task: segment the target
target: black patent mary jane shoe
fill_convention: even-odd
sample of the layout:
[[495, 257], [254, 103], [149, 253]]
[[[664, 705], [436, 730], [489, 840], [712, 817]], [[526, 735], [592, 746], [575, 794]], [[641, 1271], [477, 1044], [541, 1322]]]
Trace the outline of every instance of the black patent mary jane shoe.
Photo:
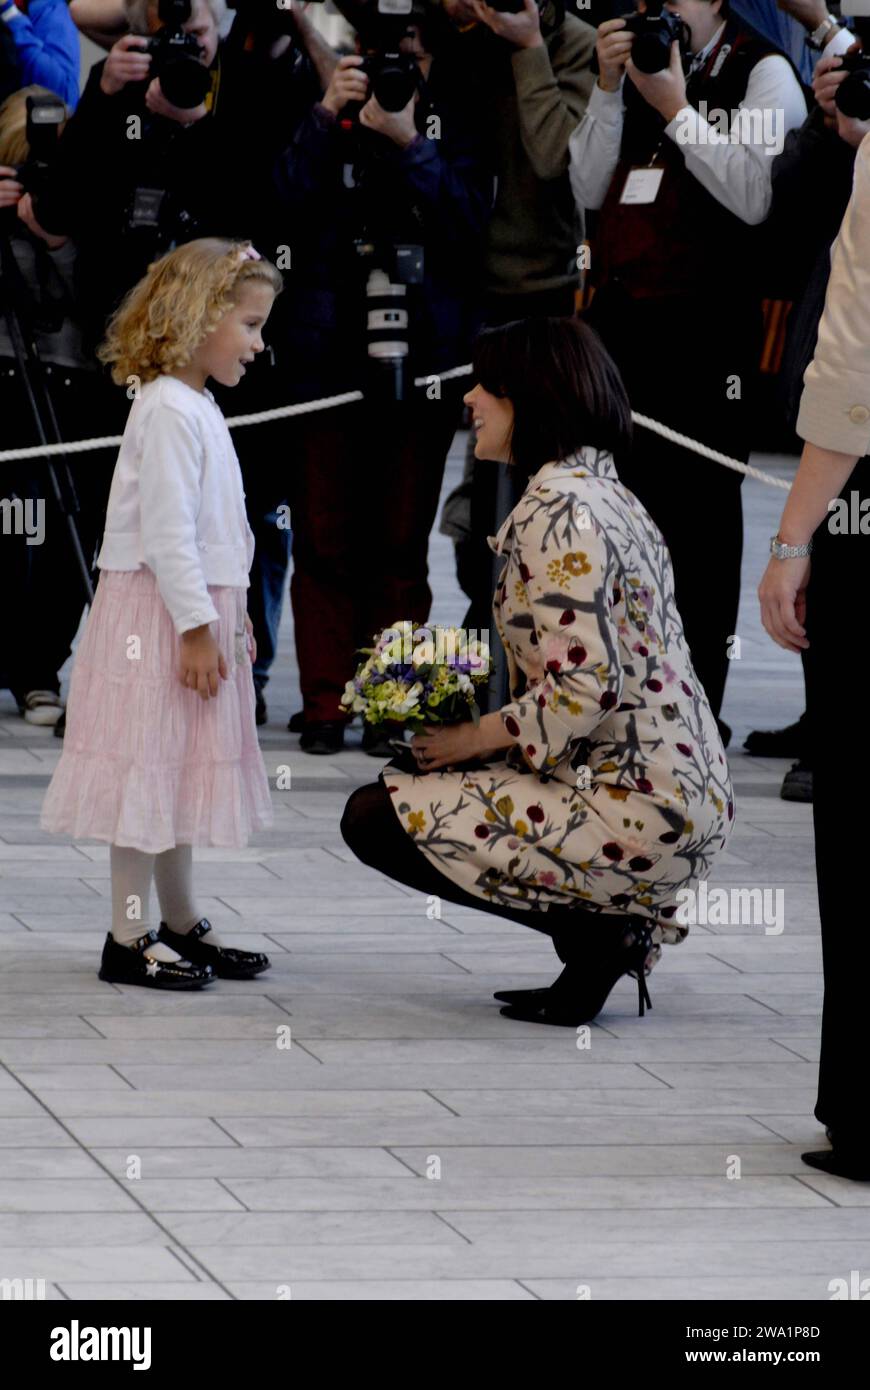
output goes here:
[[210, 966], [220, 979], [249, 979], [270, 967], [270, 961], [266, 954], [212, 945], [203, 938], [213, 929], [208, 919], [201, 919], [189, 932], [179, 933], [172, 931], [165, 923], [161, 923], [159, 931], [160, 940], [182, 955], [196, 963]]
[[104, 945], [100, 969], [98, 975], [101, 980], [114, 983], [137, 985], [158, 989], [181, 990], [199, 989], [216, 979], [214, 969], [208, 964], [194, 963], [182, 952], [184, 958], [175, 962], [167, 962], [156, 959], [149, 952], [149, 948], [160, 940], [158, 932], [152, 929], [130, 946], [119, 945], [109, 933]]

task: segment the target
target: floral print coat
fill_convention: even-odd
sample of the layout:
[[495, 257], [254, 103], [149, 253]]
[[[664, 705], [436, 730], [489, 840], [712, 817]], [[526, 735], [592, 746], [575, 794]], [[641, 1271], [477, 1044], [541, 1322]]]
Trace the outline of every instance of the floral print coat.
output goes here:
[[506, 561], [494, 598], [495, 621], [507, 654], [511, 699], [500, 714], [516, 744], [482, 765], [424, 773], [405, 772], [388, 763], [382, 774], [402, 824], [437, 869], [470, 893], [493, 902], [537, 911], [575, 901], [586, 909], [639, 914], [654, 922], [653, 941], [678, 942], [688, 930], [676, 921], [677, 892], [706, 876], [730, 832], [734, 809], [730, 777], [715, 720], [692, 665], [675, 601], [671, 560], [662, 535], [636, 497], [619, 482], [611, 454], [587, 447], [566, 460], [541, 467], [490, 545]]

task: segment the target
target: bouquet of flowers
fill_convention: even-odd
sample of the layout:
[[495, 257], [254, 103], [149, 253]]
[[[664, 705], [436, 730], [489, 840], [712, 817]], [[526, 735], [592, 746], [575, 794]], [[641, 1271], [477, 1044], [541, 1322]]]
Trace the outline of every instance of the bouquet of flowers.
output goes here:
[[399, 622], [376, 637], [374, 647], [360, 649], [365, 659], [347, 685], [340, 703], [345, 709], [362, 714], [366, 723], [376, 725], [388, 722], [401, 722], [416, 730], [426, 725], [456, 723], [469, 718], [477, 725], [480, 715], [474, 688], [488, 680], [490, 659], [488, 644], [476, 632], [450, 627], [425, 627], [415, 629], [411, 622]]

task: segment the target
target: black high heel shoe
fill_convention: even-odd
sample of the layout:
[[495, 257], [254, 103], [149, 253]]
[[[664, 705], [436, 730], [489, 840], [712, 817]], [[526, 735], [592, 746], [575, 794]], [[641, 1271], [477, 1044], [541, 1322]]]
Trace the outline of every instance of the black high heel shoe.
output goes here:
[[176, 933], [161, 921], [159, 932], [160, 940], [192, 962], [210, 967], [217, 978], [232, 979], [249, 979], [270, 967], [269, 957], [262, 953], [211, 945], [202, 939], [213, 929], [208, 919], [201, 919], [188, 933]]
[[599, 1014], [616, 982], [626, 974], [638, 980], [639, 1017], [652, 1006], [646, 982], [646, 961], [652, 949], [651, 929], [643, 919], [629, 921], [621, 939], [599, 959], [584, 957], [582, 951], [568, 964], [553, 986], [543, 991], [504, 991], [496, 998], [512, 994], [515, 1000], [499, 1011], [503, 1016], [517, 1020], [574, 1027], [592, 1020]]

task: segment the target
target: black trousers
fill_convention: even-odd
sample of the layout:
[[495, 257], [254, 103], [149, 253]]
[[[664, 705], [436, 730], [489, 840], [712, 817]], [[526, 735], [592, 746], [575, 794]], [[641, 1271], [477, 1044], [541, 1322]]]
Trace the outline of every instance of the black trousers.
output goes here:
[[490, 902], [465, 891], [437, 869], [416, 846], [399, 821], [384, 782], [379, 781], [354, 790], [345, 806], [340, 827], [345, 842], [362, 862], [407, 886], [467, 908], [488, 912], [551, 936], [558, 956], [564, 963], [578, 953], [589, 954], [598, 942], [606, 944], [612, 933], [627, 925], [625, 916], [600, 914], [573, 906], [563, 908], [552, 906], [545, 911], [524, 910]]
[[[45, 504], [45, 536], [43, 544], [28, 545], [25, 536], [0, 534], [0, 583], [7, 600], [0, 660], [0, 679], [20, 702], [30, 690], [59, 690], [58, 672], [67, 659], [87, 599], [64, 516], [56, 504], [46, 463], [34, 459], [3, 464], [0, 470], [0, 495]], [[62, 438], [69, 440], [122, 433], [130, 404], [123, 390], [113, 386], [102, 373], [47, 365], [44, 370]], [[100, 543], [117, 448], [70, 456], [69, 467], [79, 504], [76, 522], [86, 562], [91, 569]], [[40, 442], [16, 363], [0, 358], [0, 416], [3, 448], [28, 447]]]
[[[723, 292], [711, 304], [682, 298], [632, 300], [617, 284], [598, 290], [584, 319], [598, 331], [620, 371], [633, 409], [745, 462], [749, 455], [752, 394], [760, 340], [760, 312], [753, 303]], [[735, 634], [739, 601], [743, 531], [741, 495], [743, 476], [636, 425], [631, 455], [617, 461], [619, 476], [643, 504], [663, 534], [672, 558], [676, 599], [695, 668], [715, 716], [720, 713], [729, 663], [729, 637]]]
[[[805, 657], [808, 721], [814, 781], [813, 817], [824, 976], [824, 996], [818, 1097], [814, 1115], [842, 1141], [870, 1147], [870, 1105], [866, 1085], [868, 993], [864, 958], [867, 909], [855, 855], [859, 853], [868, 809], [862, 769], [865, 737], [864, 648], [860, 602], [870, 557], [870, 537], [863, 533], [831, 534], [827, 517], [815, 534], [807, 601], [807, 634], [810, 644]], [[862, 458], [840, 495], [848, 501], [853, 491], [862, 500], [870, 498], [870, 458]]]

